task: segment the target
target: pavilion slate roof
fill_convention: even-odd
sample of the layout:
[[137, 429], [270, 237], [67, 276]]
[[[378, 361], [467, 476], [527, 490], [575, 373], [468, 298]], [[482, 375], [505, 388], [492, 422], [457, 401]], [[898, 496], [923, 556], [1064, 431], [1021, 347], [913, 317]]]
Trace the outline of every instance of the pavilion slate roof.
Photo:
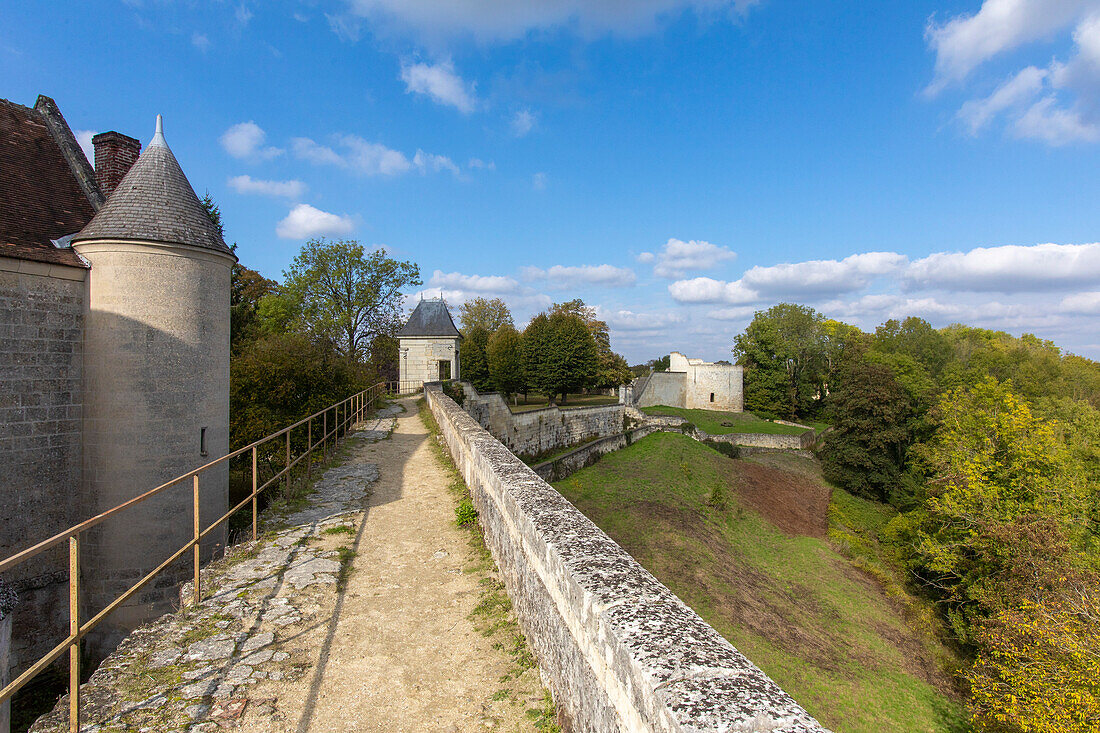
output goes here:
[[[95, 186], [94, 173], [52, 100], [42, 96], [34, 109], [0, 99], [0, 256], [53, 264], [87, 267], [71, 249], [56, 247], [51, 241], [79, 232], [95, 216], [95, 207], [89, 195], [102, 197]], [[78, 174], [84, 178], [83, 188]]]
[[407, 322], [397, 333], [397, 337], [422, 337], [426, 336], [439, 337], [462, 337], [455, 325], [446, 304], [442, 299], [420, 300]]
[[231, 254], [217, 228], [211, 220], [163, 137], [158, 116], [158, 132], [93, 219], [73, 240], [74, 244], [91, 240], [105, 239], [136, 240], [188, 245]]

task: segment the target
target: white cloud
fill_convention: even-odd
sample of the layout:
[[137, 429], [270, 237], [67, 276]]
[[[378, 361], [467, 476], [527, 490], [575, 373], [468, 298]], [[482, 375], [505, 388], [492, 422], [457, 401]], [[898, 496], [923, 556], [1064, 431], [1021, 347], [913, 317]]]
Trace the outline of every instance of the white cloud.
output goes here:
[[670, 279], [682, 278], [687, 272], [711, 270], [724, 262], [736, 259], [736, 253], [724, 247], [700, 240], [684, 241], [671, 237], [657, 254], [644, 252], [637, 258], [639, 262], [647, 263], [656, 260], [654, 275]]
[[619, 332], [658, 332], [671, 326], [683, 323], [686, 317], [681, 314], [668, 312], [640, 313], [625, 309], [611, 310], [596, 306], [597, 317], [607, 323], [610, 331], [614, 333]]
[[587, 285], [606, 287], [625, 287], [635, 284], [636, 276], [633, 270], [606, 264], [596, 265], [567, 266], [555, 265], [545, 270], [537, 267], [526, 267], [522, 269], [524, 277], [529, 280], [545, 280], [549, 288], [564, 289]]
[[406, 92], [427, 95], [439, 104], [454, 107], [467, 115], [476, 108], [476, 99], [474, 95], [474, 85], [465, 83], [455, 72], [453, 63], [449, 60], [438, 64], [432, 65], [421, 63], [403, 66], [401, 70], [401, 79], [406, 83]]
[[1093, 314], [1100, 315], [1100, 292], [1094, 291], [1072, 294], [1063, 298], [1060, 305], [1060, 309], [1064, 312], [1079, 314]]
[[244, 4], [240, 4], [235, 11], [235, 17], [238, 23], [242, 25], [247, 25], [254, 16], [253, 12]]
[[532, 177], [532, 188], [537, 191], [545, 190], [547, 183], [547, 174], [544, 172], [537, 172]]
[[246, 194], [255, 194], [296, 199], [304, 195], [307, 187], [303, 182], [298, 180], [276, 181], [254, 179], [247, 175], [239, 175], [229, 179], [228, 184], [239, 193]]
[[1055, 146], [1059, 146], [1076, 142], [1100, 142], [1100, 124], [1084, 121], [1079, 111], [1057, 107], [1057, 99], [1053, 96], [1048, 96], [1036, 103], [1016, 121], [1014, 131], [1017, 136], [1041, 140]]
[[343, 135], [338, 138], [340, 143], [346, 149], [345, 160], [350, 167], [360, 173], [367, 175], [395, 175], [409, 171], [413, 166], [404, 154], [378, 143], [373, 143], [354, 135]]
[[754, 314], [757, 309], [753, 306], [746, 306], [742, 307], [736, 307], [715, 309], [708, 312], [707, 317], [713, 319], [723, 321], [742, 321], [749, 320]]
[[355, 228], [354, 218], [344, 215], [338, 215], [320, 210], [307, 204], [299, 204], [292, 208], [286, 217], [277, 224], [276, 233], [281, 238], [301, 240], [319, 236], [343, 236], [351, 233]]
[[699, 277], [694, 279], [682, 280], [671, 283], [668, 287], [669, 292], [673, 299], [681, 303], [714, 303], [745, 304], [757, 302], [761, 299], [758, 293], [745, 287], [741, 281], [731, 282], [721, 281], [706, 277]]
[[226, 152], [235, 158], [260, 160], [269, 159], [280, 155], [285, 151], [275, 147], [263, 147], [266, 137], [265, 131], [252, 121], [247, 121], [232, 126], [220, 137], [220, 142]]
[[655, 254], [651, 252], [642, 252], [636, 256], [636, 260], [640, 263], [644, 264], [648, 264], [654, 262], [656, 258]]
[[199, 51], [204, 53], [208, 51], [212, 44], [208, 37], [204, 34], [198, 32], [192, 33], [191, 42]]
[[975, 134], [1000, 112], [1017, 107], [1031, 100], [1042, 91], [1044, 80], [1048, 72], [1030, 65], [999, 86], [989, 97], [964, 103], [956, 115], [967, 125], [971, 134]]
[[1053, 290], [1075, 285], [1093, 284], [1100, 281], [1100, 243], [1073, 245], [1048, 244], [1028, 246], [1009, 245], [989, 248], [977, 248], [964, 253], [937, 253], [913, 262], [904, 276], [909, 287], [978, 292], [1004, 292], [1009, 293]]
[[536, 0], [525, 2], [510, 0], [452, 0], [442, 3], [437, 0], [348, 0], [350, 10], [380, 26], [392, 25], [434, 37], [460, 35], [470, 35], [483, 40], [510, 40], [522, 37], [531, 31], [561, 28], [575, 29], [585, 35], [612, 33], [633, 35], [650, 31], [658, 26], [662, 20], [672, 18], [688, 9], [707, 15], [734, 15], [745, 11], [760, 0], [649, 0], [630, 2], [619, 0]]
[[756, 266], [745, 272], [742, 278], [744, 286], [766, 297], [787, 297], [812, 299], [861, 290], [867, 287], [872, 278], [899, 271], [908, 261], [904, 255], [891, 252], [871, 252], [853, 255], [840, 260], [820, 260], [781, 264], [767, 267]]
[[490, 276], [468, 275], [457, 272], [445, 273], [440, 270], [435, 270], [428, 283], [429, 288], [459, 290], [482, 294], [502, 294], [517, 293], [521, 291], [522, 287], [518, 281], [512, 278], [503, 276]]
[[965, 79], [976, 67], [998, 55], [1027, 43], [1045, 39], [1073, 23], [1089, 9], [1098, 7], [1097, 0], [986, 0], [975, 15], [960, 15], [942, 24], [931, 21], [926, 30], [926, 38], [936, 54], [936, 78], [927, 90], [933, 94], [942, 90], [947, 84]]
[[496, 168], [495, 164], [492, 160], [487, 162], [478, 158], [470, 158], [467, 164], [468, 169], [476, 169], [495, 170]]
[[449, 171], [457, 177], [461, 174], [458, 166], [448, 157], [440, 155], [428, 154], [423, 151], [418, 149], [413, 158], [413, 165], [417, 167], [422, 174], [432, 171], [437, 172], [445, 170]]
[[92, 141], [93, 137], [97, 134], [94, 130], [75, 130], [74, 136], [89, 162], [94, 166], [94, 145]]
[[309, 138], [292, 138], [291, 147], [295, 156], [300, 159], [316, 164], [326, 164], [343, 166], [347, 164], [340, 155], [330, 148], [319, 144]]
[[522, 137], [528, 134], [534, 127], [536, 123], [536, 115], [527, 109], [523, 109], [516, 112], [512, 119], [511, 124], [513, 134], [517, 137]]
[[326, 12], [325, 17], [329, 24], [330, 28], [337, 37], [343, 42], [354, 43], [358, 41], [362, 32], [362, 24], [361, 19], [355, 17], [347, 14], [327, 14]]

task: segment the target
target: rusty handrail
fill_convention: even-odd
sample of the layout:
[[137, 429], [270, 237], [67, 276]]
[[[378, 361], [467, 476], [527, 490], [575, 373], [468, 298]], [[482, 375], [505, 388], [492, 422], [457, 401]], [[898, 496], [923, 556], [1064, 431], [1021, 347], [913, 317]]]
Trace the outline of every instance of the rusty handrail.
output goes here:
[[[307, 459], [307, 477], [312, 475], [312, 452], [318, 447], [327, 455], [331, 437], [333, 450], [339, 445], [341, 429], [346, 436], [348, 427], [356, 422], [386, 394], [399, 393], [401, 384], [396, 382], [381, 382], [314, 413], [278, 431], [179, 476], [0, 561], [1, 573], [67, 540], [69, 545], [69, 635], [0, 691], [0, 704], [8, 700], [28, 682], [68, 650], [70, 654], [69, 690], [70, 694], [70, 732], [79, 732], [80, 705], [79, 684], [80, 670], [79, 643], [93, 628], [163, 571], [192, 549], [193, 553], [193, 604], [201, 601], [200, 551], [201, 540], [247, 504], [252, 504], [252, 540], [257, 538], [257, 496], [284, 477], [289, 488], [291, 471], [302, 461]], [[193, 481], [193, 536], [187, 543], [85, 622], [79, 623], [80, 576], [79, 567], [80, 534], [114, 515], [140, 503], [188, 479]], [[199, 477], [202, 471], [251, 452], [252, 493], [203, 530], [199, 515]], [[263, 484], [258, 483], [257, 450], [259, 446], [286, 435], [286, 466]], [[307, 446], [299, 456], [291, 458], [291, 431], [307, 424]], [[312, 422], [320, 417], [323, 423], [320, 439], [315, 442]], [[328, 416], [331, 411], [334, 415], [330, 431]]]

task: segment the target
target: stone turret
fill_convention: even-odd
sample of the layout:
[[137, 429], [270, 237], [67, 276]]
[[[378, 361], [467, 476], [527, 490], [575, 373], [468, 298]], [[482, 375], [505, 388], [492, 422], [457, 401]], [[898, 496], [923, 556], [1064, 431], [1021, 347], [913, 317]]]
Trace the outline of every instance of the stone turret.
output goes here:
[[[73, 239], [73, 249], [90, 264], [84, 354], [86, 397], [83, 415], [83, 496], [89, 515], [104, 511], [229, 452], [229, 306], [231, 271], [235, 258], [202, 205], [165, 140], [159, 115], [155, 136], [95, 216]], [[85, 554], [86, 612], [95, 613], [189, 540], [192, 532], [192, 488], [189, 481], [104, 523], [87, 537]], [[183, 563], [124, 604], [88, 642], [93, 656], [105, 655], [133, 626], [168, 609], [178, 583], [189, 575]], [[228, 499], [228, 469], [224, 465], [201, 476], [201, 513], [204, 525], [226, 512]], [[208, 557], [226, 544], [224, 528], [204, 541], [203, 552]]]

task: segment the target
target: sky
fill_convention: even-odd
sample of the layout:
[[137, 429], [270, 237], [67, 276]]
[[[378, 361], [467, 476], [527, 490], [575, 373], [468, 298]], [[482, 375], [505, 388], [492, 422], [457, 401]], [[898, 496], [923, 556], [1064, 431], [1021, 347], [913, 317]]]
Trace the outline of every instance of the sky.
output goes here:
[[1100, 357], [1100, 0], [908, 0], [901, 2], [774, 0], [365, 0], [98, 0], [67, 2], [33, 0], [0, 6], [0, 97], [31, 106], [39, 93], [53, 97], [84, 146], [96, 132], [116, 130], [149, 143], [157, 114], [163, 114], [166, 138], [196, 190], [215, 198], [242, 263], [278, 280], [308, 238], [348, 238], [419, 264], [424, 282], [409, 298], [442, 294], [455, 311], [469, 297], [500, 297], [511, 307], [518, 326], [551, 303], [581, 298], [609, 323], [613, 346], [633, 365], [676, 350], [710, 360], [729, 358], [733, 341], [757, 312], [781, 301], [809, 305], [825, 315], [871, 329], [889, 318], [921, 316], [937, 327], [957, 323], [1038, 335], [1074, 353]]

